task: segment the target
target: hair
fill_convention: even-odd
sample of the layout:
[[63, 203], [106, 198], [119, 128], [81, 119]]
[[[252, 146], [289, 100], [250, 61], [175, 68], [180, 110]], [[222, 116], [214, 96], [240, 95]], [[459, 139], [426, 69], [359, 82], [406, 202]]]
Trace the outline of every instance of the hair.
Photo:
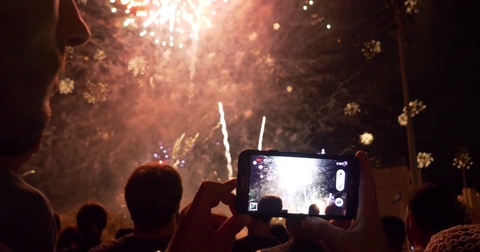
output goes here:
[[392, 248], [397, 248], [399, 252], [400, 251], [402, 250], [402, 247], [405, 242], [406, 238], [405, 224], [403, 220], [398, 217], [394, 216], [382, 216], [381, 220], [382, 220], [383, 229], [386, 237], [388, 246]]
[[81, 234], [86, 234], [91, 233], [95, 231], [101, 231], [106, 228], [107, 220], [107, 212], [103, 205], [99, 203], [93, 202], [91, 203], [87, 203], [81, 206], [76, 216], [77, 227]]
[[470, 219], [465, 205], [458, 201], [456, 197], [447, 187], [431, 183], [426, 183], [421, 185], [411, 193], [408, 203], [408, 208], [410, 212], [421, 231], [426, 232], [436, 233], [447, 228], [457, 225], [470, 223]]
[[178, 213], [181, 198], [183, 191], [181, 178], [177, 170], [168, 165], [156, 163], [148, 163], [136, 168], [129, 178], [125, 187], [125, 200], [132, 219], [136, 225], [146, 231], [156, 228], [161, 228], [169, 225]]
[[341, 207], [339, 207], [333, 203], [331, 203], [325, 207], [325, 214], [328, 215], [344, 215], [344, 209]]
[[57, 251], [59, 251], [62, 249], [66, 248], [75, 247], [78, 242], [80, 236], [80, 232], [76, 226], [68, 226], [64, 228], [59, 232], [59, 233], [57, 241]]
[[[277, 195], [269, 194], [263, 196], [260, 200], [258, 204], [258, 212], [267, 214], [276, 214], [281, 212], [283, 207], [283, 203], [281, 198]], [[262, 216], [261, 219], [263, 219], [266, 223], [270, 221], [272, 217], [266, 216]]]

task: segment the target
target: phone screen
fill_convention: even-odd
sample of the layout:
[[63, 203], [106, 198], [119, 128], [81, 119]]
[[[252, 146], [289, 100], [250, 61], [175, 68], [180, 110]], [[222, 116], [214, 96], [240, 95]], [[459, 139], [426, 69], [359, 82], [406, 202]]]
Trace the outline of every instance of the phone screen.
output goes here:
[[240, 189], [240, 193], [248, 195], [246, 201], [246, 210], [248, 214], [262, 214], [259, 205], [261, 201], [265, 196], [269, 197], [273, 195], [281, 200], [281, 213], [269, 213], [276, 216], [306, 215], [318, 215], [330, 218], [342, 219], [342, 217], [352, 217], [352, 211], [355, 212], [357, 205], [357, 182], [358, 163], [355, 157], [349, 156], [335, 156], [295, 153], [284, 153], [252, 152], [242, 159], [248, 159], [248, 166], [241, 168], [247, 164], [239, 160], [239, 180], [245, 187]]

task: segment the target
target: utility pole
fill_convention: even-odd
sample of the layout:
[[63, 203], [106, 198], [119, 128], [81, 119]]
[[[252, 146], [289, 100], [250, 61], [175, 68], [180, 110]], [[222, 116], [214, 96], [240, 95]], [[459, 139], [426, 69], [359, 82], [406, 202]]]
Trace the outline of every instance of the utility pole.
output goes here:
[[410, 101], [409, 97], [409, 93], [405, 63], [405, 44], [404, 31], [405, 27], [402, 16], [405, 15], [403, 1], [398, 1], [398, 2], [395, 8], [395, 15], [396, 31], [398, 47], [400, 69], [401, 73], [401, 78], [403, 90], [403, 95], [407, 118], [407, 126], [406, 124], [407, 132], [408, 149], [409, 159], [409, 168], [412, 174], [413, 181], [412, 182], [414, 187], [416, 187], [422, 183], [421, 171], [417, 168], [416, 155], [416, 151], [415, 138], [413, 128], [413, 121], [411, 115], [411, 111], [412, 109], [409, 105]]

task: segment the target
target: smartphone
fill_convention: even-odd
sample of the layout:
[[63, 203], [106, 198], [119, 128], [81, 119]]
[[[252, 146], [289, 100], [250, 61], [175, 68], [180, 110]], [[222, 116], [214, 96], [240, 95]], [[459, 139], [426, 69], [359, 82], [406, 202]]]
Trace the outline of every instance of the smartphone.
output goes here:
[[[240, 153], [238, 160], [238, 166], [236, 196], [236, 209], [238, 213], [254, 216], [292, 217], [318, 216], [326, 219], [345, 220], [350, 220], [355, 218], [358, 205], [359, 167], [359, 160], [354, 155], [329, 155], [312, 153], [271, 151], [245, 150]], [[273, 197], [280, 200], [280, 207], [271, 207], [279, 204], [266, 200]]]

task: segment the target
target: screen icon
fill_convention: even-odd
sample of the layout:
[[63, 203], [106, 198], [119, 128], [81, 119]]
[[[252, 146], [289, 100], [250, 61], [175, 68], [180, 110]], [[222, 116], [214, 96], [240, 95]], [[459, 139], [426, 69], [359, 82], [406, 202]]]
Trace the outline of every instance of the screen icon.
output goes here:
[[344, 202], [342, 198], [336, 198], [334, 203], [336, 203], [334, 204], [338, 207], [342, 207], [344, 203]]
[[345, 186], [345, 171], [342, 169], [338, 169], [336, 173], [336, 189], [339, 191], [343, 191]]
[[256, 202], [250, 202], [249, 205], [249, 211], [257, 211], [258, 209], [258, 203]]

